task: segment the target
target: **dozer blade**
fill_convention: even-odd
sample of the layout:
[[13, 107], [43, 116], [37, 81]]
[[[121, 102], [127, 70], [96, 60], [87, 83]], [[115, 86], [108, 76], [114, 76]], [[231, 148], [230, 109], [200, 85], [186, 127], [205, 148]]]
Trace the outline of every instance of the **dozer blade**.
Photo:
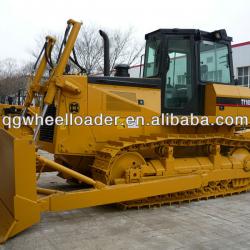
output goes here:
[[40, 221], [40, 210], [37, 201], [36, 185], [35, 162], [35, 149], [34, 144], [29, 137], [16, 138], [5, 130], [0, 128], [0, 243], [4, 243], [9, 238], [13, 236]]

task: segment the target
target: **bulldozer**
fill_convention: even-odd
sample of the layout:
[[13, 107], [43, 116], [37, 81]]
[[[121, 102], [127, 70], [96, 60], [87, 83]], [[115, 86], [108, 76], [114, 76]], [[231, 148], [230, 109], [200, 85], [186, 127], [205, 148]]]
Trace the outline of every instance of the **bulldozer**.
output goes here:
[[[56, 40], [47, 36], [37, 64], [37, 69], [28, 90], [21, 117], [36, 116], [29, 113], [32, 101], [36, 98], [40, 98], [40, 116], [45, 119], [50, 116], [54, 118], [67, 115], [73, 119], [78, 116], [85, 117], [96, 117], [101, 114], [106, 118], [118, 117], [117, 123], [101, 126], [80, 126], [63, 121], [60, 126], [53, 121], [50, 125], [39, 122], [34, 126], [23, 125], [17, 129], [2, 125], [0, 131], [0, 244], [40, 221], [42, 213], [68, 210], [108, 204], [117, 204], [125, 208], [135, 208], [155, 206], [224, 196], [244, 192], [250, 190], [250, 153], [249, 121], [239, 124], [235, 120], [229, 125], [224, 122], [216, 125], [216, 117], [250, 117], [250, 89], [238, 85], [234, 78], [231, 45], [232, 40], [223, 29], [212, 32], [207, 32], [196, 29], [160, 29], [145, 35], [146, 42], [143, 77], [139, 78], [130, 77], [124, 64], [118, 67], [114, 77], [110, 75], [109, 56], [109, 40], [106, 32], [100, 32], [104, 42], [104, 74], [100, 76], [87, 75], [85, 69], [79, 64], [74, 47], [82, 23], [69, 19], [56, 62], [51, 59], [51, 53]], [[37, 176], [48, 171], [57, 172], [68, 184], [77, 183], [77, 189], [64, 189], [41, 187], [37, 184]], [[200, 121], [197, 125], [166, 124], [162, 121], [171, 114], [180, 118], [187, 116], [189, 120], [193, 114], [199, 118], [207, 117], [209, 124], [203, 125]], [[144, 124], [136, 120], [129, 123], [124, 122], [129, 117], [144, 116]], [[40, 150], [46, 151], [54, 155], [54, 160], [41, 156]], [[151, 123], [152, 117], [159, 118], [160, 123], [156, 127]], [[78, 71], [73, 73], [69, 70], [69, 61]], [[45, 81], [41, 80], [48, 67], [50, 71]]]

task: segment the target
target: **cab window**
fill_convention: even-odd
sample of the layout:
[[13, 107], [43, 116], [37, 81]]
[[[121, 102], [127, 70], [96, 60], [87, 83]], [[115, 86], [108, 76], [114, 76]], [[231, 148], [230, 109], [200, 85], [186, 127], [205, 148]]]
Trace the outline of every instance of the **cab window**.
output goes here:
[[159, 75], [160, 58], [160, 40], [154, 39], [147, 41], [146, 49], [146, 53], [144, 69], [144, 77], [155, 77]]
[[212, 82], [225, 83], [229, 83], [231, 82], [229, 62], [228, 56], [229, 54], [227, 45], [221, 43], [208, 41], [201, 41], [200, 44], [200, 79], [201, 81]]

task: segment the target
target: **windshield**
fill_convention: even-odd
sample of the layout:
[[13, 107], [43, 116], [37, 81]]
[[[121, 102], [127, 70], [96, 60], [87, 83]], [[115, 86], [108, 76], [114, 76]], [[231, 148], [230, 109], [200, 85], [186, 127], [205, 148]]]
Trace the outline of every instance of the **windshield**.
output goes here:
[[159, 72], [159, 67], [160, 59], [159, 61], [160, 51], [160, 40], [155, 40], [155, 39], [147, 42], [146, 50], [146, 54], [144, 70], [144, 77], [151, 77], [158, 76]]
[[200, 44], [200, 75], [201, 81], [217, 82], [226, 83], [231, 83], [230, 74], [229, 60], [228, 54], [229, 56], [228, 50], [228, 46], [224, 44], [216, 42], [205, 41], [201, 41]]

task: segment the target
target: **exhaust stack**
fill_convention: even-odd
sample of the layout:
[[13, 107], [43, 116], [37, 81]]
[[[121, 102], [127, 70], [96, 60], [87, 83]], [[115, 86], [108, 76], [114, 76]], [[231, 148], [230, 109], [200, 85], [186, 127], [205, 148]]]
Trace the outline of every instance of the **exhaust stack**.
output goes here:
[[104, 43], [104, 76], [110, 76], [110, 62], [109, 45], [109, 40], [108, 36], [104, 31], [100, 30], [99, 31], [99, 32], [103, 39]]

